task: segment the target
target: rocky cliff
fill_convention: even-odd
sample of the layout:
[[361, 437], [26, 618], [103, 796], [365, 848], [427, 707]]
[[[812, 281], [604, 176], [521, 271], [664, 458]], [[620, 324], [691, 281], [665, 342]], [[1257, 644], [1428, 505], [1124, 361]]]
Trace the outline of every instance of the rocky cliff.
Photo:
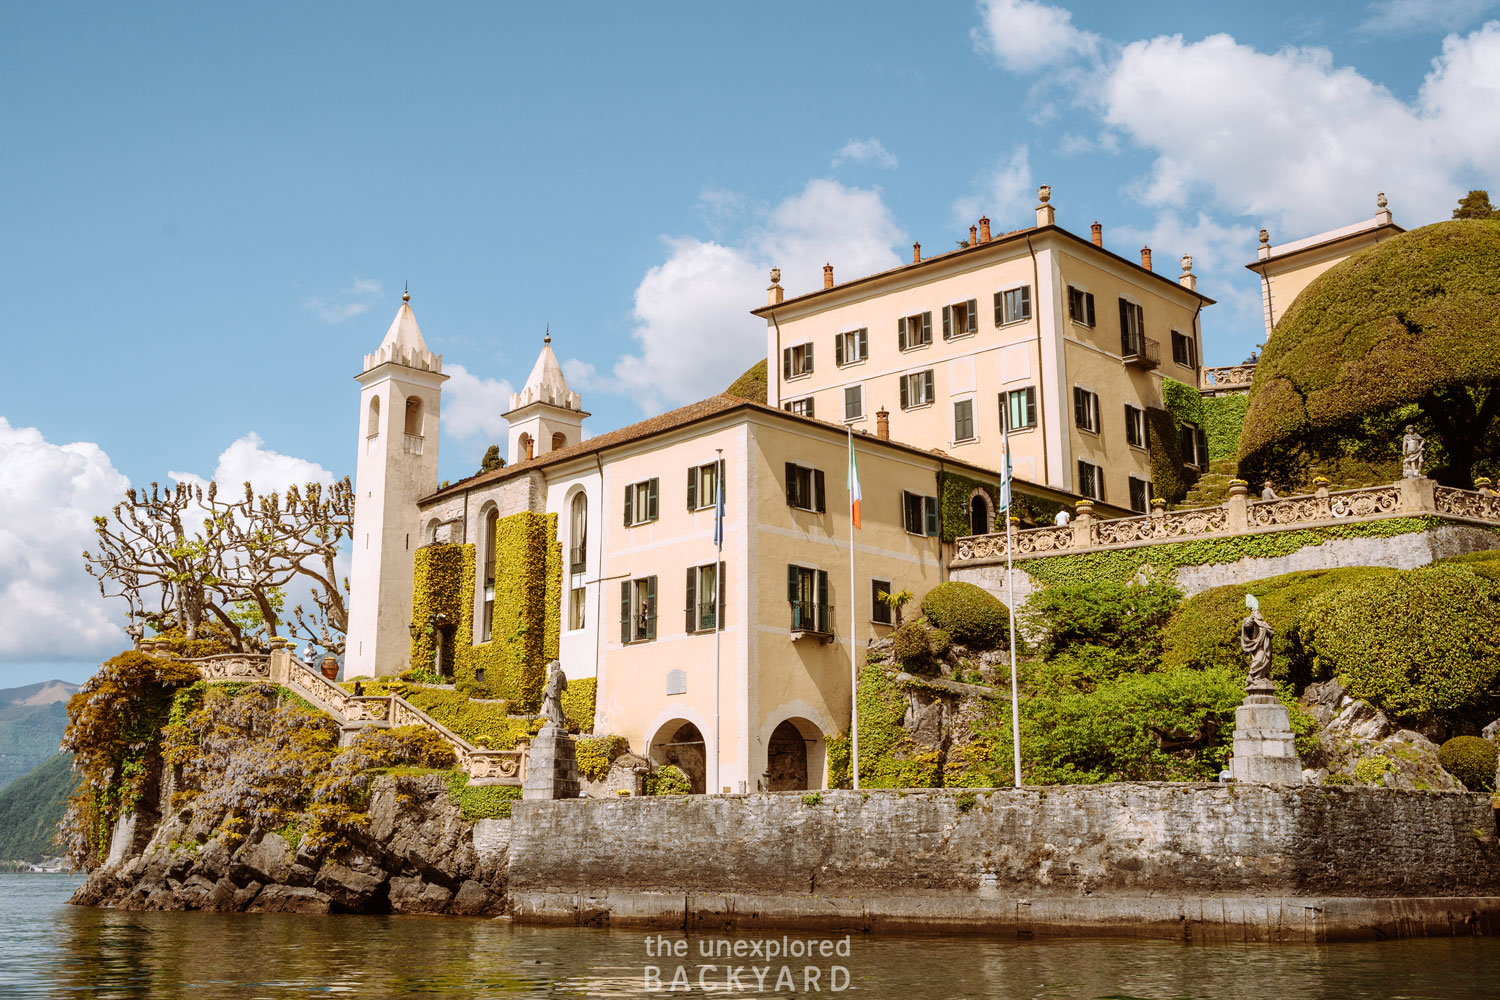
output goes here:
[[319, 852], [302, 840], [294, 824], [276, 832], [254, 832], [239, 841], [185, 809], [159, 823], [143, 847], [93, 871], [71, 900], [74, 904], [146, 909], [323, 913], [442, 913], [462, 915], [491, 915], [503, 912], [510, 819], [466, 820], [448, 793], [444, 775], [396, 775], [378, 777], [371, 787], [366, 824], [347, 834], [345, 843]]

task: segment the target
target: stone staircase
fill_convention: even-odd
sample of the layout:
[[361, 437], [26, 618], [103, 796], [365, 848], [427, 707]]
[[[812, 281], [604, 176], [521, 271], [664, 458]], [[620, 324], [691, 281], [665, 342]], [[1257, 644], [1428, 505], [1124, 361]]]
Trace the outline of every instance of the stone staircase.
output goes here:
[[1235, 477], [1236, 463], [1231, 459], [1221, 459], [1211, 462], [1208, 470], [1202, 474], [1196, 482], [1187, 492], [1183, 500], [1172, 508], [1183, 509], [1207, 507], [1221, 505], [1229, 495], [1230, 484]]

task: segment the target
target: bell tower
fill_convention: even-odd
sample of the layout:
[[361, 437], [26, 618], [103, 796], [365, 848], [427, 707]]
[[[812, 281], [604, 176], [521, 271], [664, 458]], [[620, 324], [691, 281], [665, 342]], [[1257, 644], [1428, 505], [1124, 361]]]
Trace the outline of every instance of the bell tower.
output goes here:
[[409, 304], [409, 293], [403, 293], [401, 306], [376, 352], [365, 356], [362, 371], [355, 379], [361, 384], [348, 630], [346, 640], [344, 677], [396, 675], [406, 668], [409, 659], [415, 549], [423, 544], [417, 501], [437, 489], [438, 449], [441, 385], [449, 377], [442, 374], [442, 357], [429, 352]]
[[581, 395], [570, 389], [551, 346], [549, 329], [544, 337], [544, 345], [521, 392], [511, 394], [510, 409], [502, 415], [509, 423], [509, 462], [513, 464], [579, 443], [582, 438], [582, 422], [589, 414], [581, 410]]

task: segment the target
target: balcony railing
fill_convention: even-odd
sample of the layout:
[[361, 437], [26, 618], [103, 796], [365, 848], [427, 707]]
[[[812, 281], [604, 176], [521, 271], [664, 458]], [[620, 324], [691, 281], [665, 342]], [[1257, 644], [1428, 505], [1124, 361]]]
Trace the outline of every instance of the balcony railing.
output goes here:
[[577, 573], [586, 571], [586, 544], [571, 546], [569, 552], [569, 564], [571, 573]]
[[686, 630], [690, 633], [715, 631], [716, 609], [715, 604], [711, 602], [704, 604], [699, 604], [694, 607], [689, 607], [686, 612]]
[[406, 454], [416, 455], [420, 456], [423, 452], [423, 436], [408, 433], [404, 435], [403, 449]]
[[1122, 355], [1125, 364], [1145, 369], [1156, 369], [1160, 363], [1160, 350], [1158, 342], [1143, 335], [1122, 334]]
[[808, 633], [820, 635], [832, 635], [833, 605], [802, 601], [791, 601], [790, 605], [791, 611], [791, 630], [795, 633]]

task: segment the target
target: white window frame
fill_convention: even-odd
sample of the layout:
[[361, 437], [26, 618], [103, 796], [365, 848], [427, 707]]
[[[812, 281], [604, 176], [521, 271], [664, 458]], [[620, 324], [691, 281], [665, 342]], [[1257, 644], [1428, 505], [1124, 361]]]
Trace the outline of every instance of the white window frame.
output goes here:
[[587, 587], [572, 587], [569, 592], [569, 618], [568, 631], [577, 631], [585, 629], [587, 624]]
[[[1149, 431], [1146, 419], [1146, 411], [1142, 408], [1133, 404], [1125, 403], [1125, 435], [1127, 443], [1130, 447], [1144, 450], [1149, 448]], [[1133, 424], [1139, 431], [1139, 441], [1131, 441], [1131, 432]]]
[[[1000, 288], [995, 291], [996, 298], [1000, 306], [1001, 318], [996, 324], [997, 328], [1030, 321], [1034, 307], [1033, 296], [1029, 282], [1016, 285]], [[1025, 296], [1026, 310], [1025, 315], [1017, 316], [1011, 315], [1010, 304], [1010, 294], [1025, 291]]]
[[[868, 359], [868, 326], [863, 325], [841, 330], [836, 334], [835, 359], [837, 367], [849, 367], [864, 364]], [[848, 344], [845, 338], [851, 338], [856, 351], [863, 342], [866, 350], [855, 358], [850, 358]]]
[[[953, 426], [954, 434], [952, 443], [956, 445], [978, 442], [978, 435], [973, 396], [953, 400]], [[966, 437], [958, 438], [958, 414], [959, 406], [967, 405], [969, 413], [968, 420], [970, 427], [970, 434]]]
[[[1065, 287], [1065, 310], [1071, 323], [1090, 329], [1097, 328], [1097, 313], [1096, 302], [1093, 311], [1093, 322], [1089, 322], [1089, 304], [1093, 302], [1094, 294], [1082, 285], [1067, 283]], [[1082, 297], [1084, 317], [1078, 318], [1073, 316], [1071, 306], [1071, 292], [1078, 292]]]
[[[1105, 498], [1104, 477], [1104, 470], [1101, 465], [1084, 459], [1078, 459], [1079, 473], [1079, 480], [1077, 486], [1078, 493], [1097, 502], [1104, 502]], [[1084, 481], [1082, 473], [1083, 465], [1092, 468], [1095, 490], [1092, 494], [1084, 489]]]
[[[944, 334], [944, 342], [958, 340], [977, 335], [979, 331], [978, 309], [978, 300], [974, 298], [967, 298], [946, 303], [942, 309], [945, 330], [951, 331]], [[957, 315], [955, 310], [961, 306], [966, 312], [966, 321], [962, 332], [958, 331]], [[971, 303], [974, 307], [971, 314], [969, 310]]]
[[[813, 357], [813, 345], [811, 340], [802, 343], [786, 346], [791, 358], [791, 368], [789, 376], [784, 373], [785, 381], [797, 380], [809, 377], [813, 374], [813, 367], [808, 360]], [[801, 367], [799, 371], [798, 365], [800, 360]]]
[[809, 418], [814, 418], [815, 411], [814, 398], [811, 394], [784, 401], [782, 407], [784, 411]]
[[[695, 504], [691, 509], [696, 511], [714, 507], [717, 502], [717, 490], [720, 486], [720, 473], [723, 460], [692, 466], [691, 471], [697, 480], [693, 491]], [[704, 489], [705, 477], [709, 477], [713, 487], [709, 490]]]
[[[1026, 385], [1012, 389], [1000, 390], [1002, 428], [1012, 434], [1023, 433], [1033, 430], [1038, 426], [1040, 414], [1036, 401], [1036, 385]], [[1020, 427], [1009, 426], [1011, 398], [1012, 393], [1029, 393], [1030, 393], [1028, 409], [1034, 419], [1030, 423]]]
[[[844, 412], [843, 423], [848, 424], [865, 420], [863, 383], [856, 384], [844, 387]], [[852, 390], [858, 397], [858, 413], [853, 416], [849, 416], [849, 394]]]
[[[1099, 410], [1099, 394], [1086, 385], [1075, 384], [1073, 403], [1075, 427], [1082, 432], [1096, 435], [1100, 434], [1101, 418]], [[1090, 411], [1092, 416], [1092, 426], [1078, 422], [1077, 416], [1077, 394], [1080, 390], [1088, 394], [1091, 399]]]
[[1152, 497], [1152, 486], [1151, 481], [1132, 475], [1128, 479], [1128, 492], [1132, 492], [1136, 483], [1142, 484], [1144, 494], [1142, 506], [1138, 507], [1134, 505], [1134, 495], [1127, 496], [1127, 502], [1131, 509], [1140, 513], [1149, 513]]
[[[906, 389], [906, 403], [900, 407], [904, 412], [927, 407], [932, 405], [936, 398], [935, 369], [930, 368], [904, 373], [900, 376]], [[926, 392], [927, 376], [932, 374], [933, 388], [932, 395], [923, 399], [919, 402], [914, 402], [912, 388], [913, 383], [907, 380], [916, 379], [922, 388], [924, 396]]]
[[[933, 342], [931, 330], [932, 324], [930, 310], [923, 310], [916, 313], [898, 317], [898, 338], [900, 328], [904, 325], [907, 331], [904, 345], [898, 345], [902, 352], [920, 350], [930, 348]], [[916, 320], [919, 332], [925, 331], [926, 339], [918, 343], [913, 343], [910, 333], [912, 326], [911, 320]]]

